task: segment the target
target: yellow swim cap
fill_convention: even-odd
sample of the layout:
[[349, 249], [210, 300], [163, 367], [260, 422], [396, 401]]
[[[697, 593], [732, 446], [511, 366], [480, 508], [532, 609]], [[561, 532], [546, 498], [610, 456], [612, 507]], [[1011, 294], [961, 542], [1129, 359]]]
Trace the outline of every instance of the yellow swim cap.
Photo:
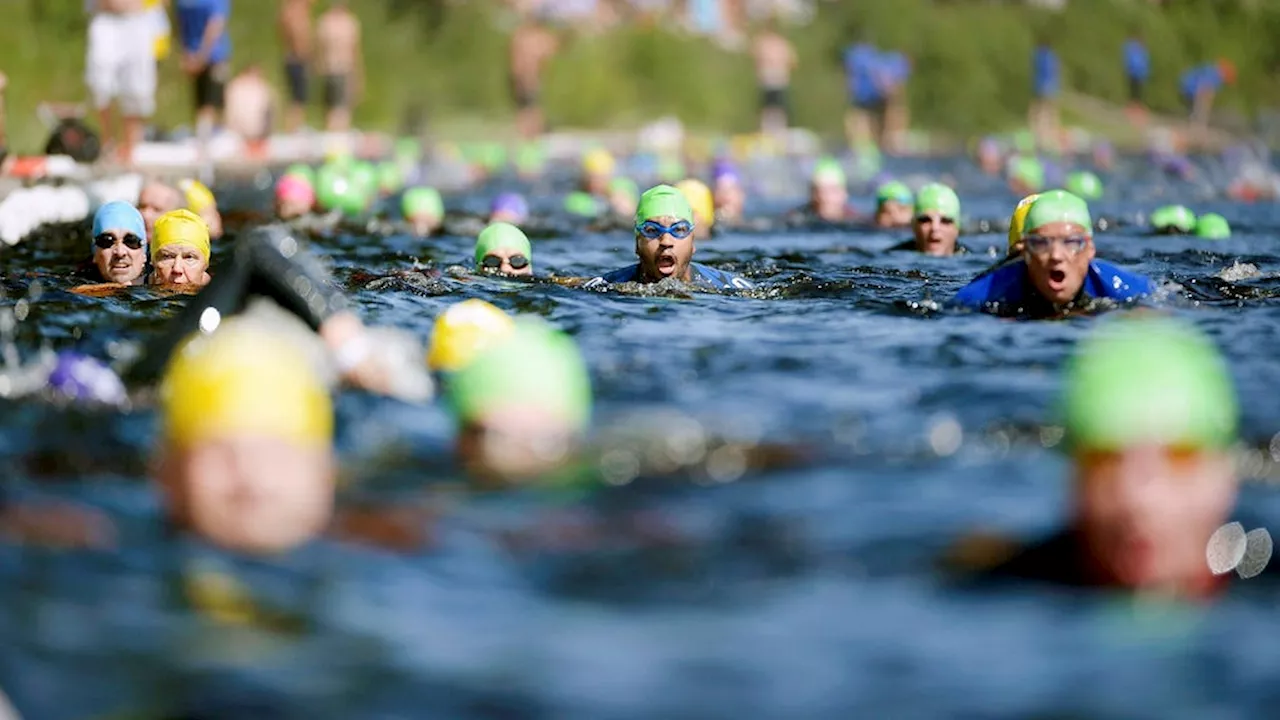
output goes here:
[[1027, 214], [1035, 200], [1039, 197], [1038, 193], [1027, 196], [1020, 200], [1013, 213], [1010, 220], [1010, 228], [1008, 234], [1008, 248], [1011, 250], [1020, 242]]
[[608, 151], [601, 148], [597, 148], [587, 153], [583, 159], [583, 169], [584, 173], [592, 175], [611, 175], [615, 172], [616, 161]]
[[513, 319], [496, 306], [480, 299], [469, 299], [452, 306], [438, 317], [434, 325], [427, 361], [431, 370], [438, 372], [454, 372], [466, 366], [482, 351], [511, 334], [515, 327]]
[[208, 228], [204, 221], [190, 210], [180, 209], [161, 215], [155, 222], [154, 238], [151, 243], [151, 256], [153, 263], [162, 248], [170, 245], [183, 244], [190, 245], [199, 251], [207, 262], [212, 254]]
[[697, 225], [704, 225], [709, 228], [714, 225], [715, 216], [714, 205], [714, 197], [712, 191], [703, 183], [696, 179], [686, 179], [676, 184], [676, 186], [686, 198], [695, 214]]
[[332, 443], [333, 417], [330, 393], [302, 352], [288, 341], [249, 320], [229, 319], [211, 334], [198, 333], [183, 343], [170, 360], [159, 388], [164, 441], [186, 448], [200, 441], [237, 436], [269, 437], [311, 447], [327, 447]]
[[188, 208], [198, 214], [211, 207], [216, 207], [216, 198], [210, 189], [198, 180], [190, 179], [185, 179], [179, 182], [179, 187], [184, 193]]

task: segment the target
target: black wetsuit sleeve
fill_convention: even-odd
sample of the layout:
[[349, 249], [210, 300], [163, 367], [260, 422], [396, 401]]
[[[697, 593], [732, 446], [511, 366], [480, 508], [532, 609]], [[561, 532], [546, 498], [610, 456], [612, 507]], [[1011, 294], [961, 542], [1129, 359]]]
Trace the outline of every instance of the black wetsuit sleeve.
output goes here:
[[173, 351], [189, 335], [198, 329], [206, 312], [211, 309], [223, 317], [241, 313], [253, 296], [269, 298], [298, 317], [313, 330], [317, 330], [329, 317], [349, 307], [345, 296], [318, 267], [302, 258], [296, 240], [281, 228], [262, 228], [240, 239], [227, 262], [219, 266], [211, 282], [192, 298], [156, 339], [148, 344], [141, 358], [125, 375], [130, 385], [152, 383], [158, 378]]

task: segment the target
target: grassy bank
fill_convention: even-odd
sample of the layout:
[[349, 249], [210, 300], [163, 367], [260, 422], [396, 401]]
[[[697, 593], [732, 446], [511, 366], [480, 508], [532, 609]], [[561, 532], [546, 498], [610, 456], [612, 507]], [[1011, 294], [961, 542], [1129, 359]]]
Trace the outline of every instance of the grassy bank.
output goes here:
[[[1222, 55], [1234, 59], [1239, 69], [1239, 83], [1221, 96], [1224, 114], [1246, 120], [1261, 108], [1280, 104], [1280, 3], [1251, 3], [1246, 0], [1171, 0], [1162, 11], [1137, 0], [1074, 0], [1063, 14], [1036, 13], [1021, 6], [959, 0], [872, 0], [823, 3], [814, 24], [790, 30], [803, 62], [791, 93], [796, 122], [826, 133], [837, 133], [846, 101], [838, 51], [858, 36], [910, 54], [916, 67], [909, 91], [916, 125], [963, 134], [1006, 129], [1021, 123], [1030, 94], [1030, 55], [1036, 32], [1048, 33], [1062, 57], [1066, 84], [1072, 89], [1112, 101], [1124, 101], [1127, 91], [1120, 63], [1120, 47], [1131, 27], [1141, 28], [1152, 54], [1154, 76], [1148, 98], [1156, 110], [1181, 113], [1176, 81], [1184, 68]], [[656, 28], [630, 27], [599, 36], [571, 35], [551, 67], [544, 98], [551, 123], [579, 127], [623, 126], [674, 113], [694, 127], [728, 132], [748, 130], [754, 125], [757, 95], [749, 59], [698, 38], [675, 35]], [[505, 41], [510, 19], [494, 14], [488, 0], [451, 4], [438, 16], [428, 4], [393, 0], [351, 0], [365, 24], [369, 84], [356, 118], [360, 124], [394, 130], [415, 105], [431, 118], [466, 133], [465, 118], [504, 119], [513, 112], [507, 93]], [[40, 100], [76, 101], [84, 98], [83, 71], [85, 24], [77, 1], [7, 0], [0, 30], [0, 68], [10, 75], [9, 116], [12, 145], [30, 151], [44, 138], [33, 109]], [[273, 2], [236, 2], [231, 26], [235, 66], [260, 62], [280, 81]], [[162, 66], [157, 123], [171, 127], [189, 121], [190, 94], [172, 58]]]

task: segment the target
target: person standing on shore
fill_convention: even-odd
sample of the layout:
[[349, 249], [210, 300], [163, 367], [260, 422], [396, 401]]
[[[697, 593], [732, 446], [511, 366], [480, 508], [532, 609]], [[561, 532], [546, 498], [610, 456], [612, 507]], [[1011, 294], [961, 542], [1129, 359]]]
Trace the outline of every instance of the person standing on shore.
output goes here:
[[229, 35], [227, 31], [230, 9], [230, 0], [175, 0], [178, 22], [183, 49], [182, 69], [194, 80], [197, 132], [202, 160], [208, 162], [208, 145], [219, 116], [223, 109], [231, 47]]
[[346, 0], [331, 0], [329, 9], [321, 15], [317, 23], [316, 38], [320, 71], [324, 79], [324, 99], [326, 110], [326, 129], [332, 132], [342, 132], [350, 129], [355, 101], [363, 93], [364, 75], [360, 21], [350, 10]]
[[[94, 14], [88, 30], [85, 79], [99, 116], [103, 140], [116, 140], [119, 159], [126, 163], [131, 162], [134, 147], [142, 138], [144, 120], [154, 113], [157, 78], [153, 43], [141, 41], [155, 38], [154, 18], [141, 0], [91, 0], [87, 8]], [[113, 103], [117, 106], [121, 117], [121, 130], [117, 135]]]
[[752, 48], [761, 95], [761, 133], [767, 135], [780, 135], [786, 131], [789, 125], [787, 95], [791, 74], [798, 62], [794, 47], [779, 31], [776, 19], [771, 17], [764, 29], [756, 38]]
[[1029, 122], [1034, 136], [1040, 147], [1055, 150], [1060, 146], [1057, 100], [1061, 87], [1061, 72], [1059, 59], [1045, 35], [1038, 42], [1033, 55], [1033, 98], [1029, 114]]
[[312, 39], [311, 7], [314, 0], [282, 0], [278, 23], [280, 41], [285, 53], [285, 72], [289, 90], [290, 104], [285, 117], [285, 131], [295, 133], [304, 125], [309, 93], [308, 78], [308, 65], [311, 59]]
[[544, 117], [540, 102], [541, 81], [545, 65], [558, 51], [559, 41], [542, 15], [536, 14], [526, 18], [515, 31], [511, 39], [509, 56], [511, 92], [517, 109], [516, 125], [519, 133], [524, 140], [532, 140], [541, 135], [544, 129]]
[[1146, 47], [1136, 29], [1125, 43], [1123, 55], [1125, 70], [1129, 86], [1129, 99], [1128, 112], [1131, 122], [1136, 125], [1145, 124], [1146, 110], [1143, 95], [1144, 86], [1149, 78], [1150, 70], [1150, 58]]

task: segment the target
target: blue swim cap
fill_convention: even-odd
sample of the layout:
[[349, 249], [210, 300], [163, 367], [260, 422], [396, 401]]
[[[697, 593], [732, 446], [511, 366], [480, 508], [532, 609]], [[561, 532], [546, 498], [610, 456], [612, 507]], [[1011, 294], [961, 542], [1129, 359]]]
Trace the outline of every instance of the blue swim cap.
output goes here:
[[128, 396], [122, 381], [111, 368], [95, 358], [70, 351], [65, 351], [58, 354], [56, 363], [48, 379], [48, 387], [56, 393], [70, 400], [80, 402], [118, 404], [123, 402]]
[[106, 231], [121, 229], [136, 235], [146, 242], [147, 236], [145, 222], [141, 214], [132, 204], [122, 201], [112, 201], [100, 207], [94, 215], [92, 234], [94, 238]]

